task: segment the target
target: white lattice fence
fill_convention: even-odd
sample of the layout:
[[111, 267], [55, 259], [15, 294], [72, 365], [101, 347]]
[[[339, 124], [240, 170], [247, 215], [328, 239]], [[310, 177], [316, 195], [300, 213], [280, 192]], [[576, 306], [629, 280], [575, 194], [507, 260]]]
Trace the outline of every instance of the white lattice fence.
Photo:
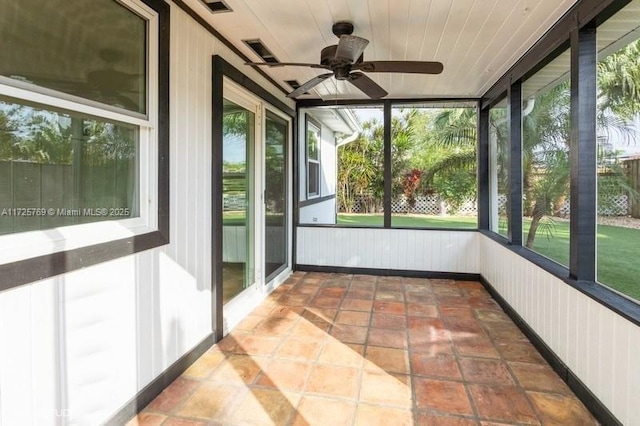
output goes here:
[[392, 200], [392, 213], [404, 213], [408, 212], [413, 213], [436, 215], [440, 214], [441, 210], [441, 201], [439, 197], [435, 195], [431, 195], [427, 196], [420, 196], [416, 197], [415, 204], [414, 206], [410, 208], [406, 199], [406, 197], [402, 196]]
[[[430, 195], [426, 196], [420, 196], [416, 197], [415, 205], [410, 209], [405, 196], [401, 196], [392, 200], [392, 213], [410, 213], [432, 215], [439, 215], [453, 213], [449, 205], [437, 195]], [[461, 207], [454, 213], [458, 215], [473, 215], [477, 214], [477, 203], [475, 199], [470, 199], [462, 203]], [[365, 201], [370, 197], [366, 196], [357, 196], [352, 211], [354, 213], [366, 213]]]
[[[627, 195], [618, 195], [614, 196], [607, 196], [599, 200], [598, 205], [598, 215], [603, 216], [625, 216], [629, 214], [629, 199]], [[561, 214], [566, 216], [570, 215], [570, 201], [566, 200], [560, 210]]]

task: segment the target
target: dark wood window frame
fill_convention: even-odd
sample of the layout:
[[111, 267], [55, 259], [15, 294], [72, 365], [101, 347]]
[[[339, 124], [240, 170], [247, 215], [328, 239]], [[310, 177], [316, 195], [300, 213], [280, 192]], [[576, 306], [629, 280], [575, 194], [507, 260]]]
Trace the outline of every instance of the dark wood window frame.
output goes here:
[[157, 139], [158, 174], [157, 213], [157, 230], [134, 236], [82, 247], [70, 250], [56, 252], [0, 265], [0, 291], [5, 290], [107, 261], [133, 254], [169, 243], [169, 84], [170, 6], [162, 0], [140, 0], [158, 14], [158, 63], [156, 64], [158, 72]]
[[[597, 282], [595, 274], [596, 260], [596, 213], [597, 197], [595, 174], [590, 172], [596, 168], [596, 147], [591, 141], [595, 140], [597, 59], [596, 38], [597, 27], [629, 3], [629, 0], [582, 0], [560, 19], [526, 55], [517, 63], [483, 96], [479, 118], [481, 161], [480, 170], [487, 170], [489, 161], [488, 131], [489, 109], [507, 91], [511, 94], [508, 107], [513, 112], [521, 108], [521, 82], [536, 73], [566, 49], [571, 47], [571, 109], [570, 190], [576, 209], [570, 224], [570, 259], [568, 268], [522, 246], [522, 223], [521, 211], [516, 215], [511, 211], [510, 221], [516, 225], [510, 231], [511, 238], [506, 238], [489, 229], [489, 205], [482, 204], [480, 232], [543, 269], [574, 288], [635, 324], [640, 326], [640, 304]], [[521, 191], [521, 164], [511, 163], [511, 171], [519, 174], [509, 176], [510, 193], [512, 197]], [[489, 193], [489, 174], [484, 172], [479, 175], [479, 194]], [[511, 132], [511, 153], [521, 154], [521, 138]], [[514, 119], [521, 120], [520, 114], [515, 114]]]

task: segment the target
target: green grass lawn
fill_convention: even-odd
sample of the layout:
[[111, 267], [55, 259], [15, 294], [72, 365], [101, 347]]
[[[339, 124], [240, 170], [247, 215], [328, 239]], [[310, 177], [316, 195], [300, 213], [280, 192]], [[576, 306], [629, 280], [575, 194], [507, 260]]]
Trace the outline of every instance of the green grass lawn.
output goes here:
[[[598, 252], [598, 281], [630, 296], [636, 300], [640, 300], [640, 262], [637, 260], [640, 248], [640, 230], [604, 225], [599, 225], [597, 234]], [[533, 249], [537, 252], [567, 267], [569, 260], [569, 222], [557, 221], [551, 226], [551, 233], [546, 233], [539, 229]], [[477, 221], [475, 217], [456, 217], [396, 215], [392, 217], [392, 226], [399, 227], [457, 228], [468, 229], [473, 229], [477, 227]], [[338, 224], [357, 226], [383, 226], [383, 214], [338, 214]], [[522, 240], [526, 241], [530, 220], [524, 218], [523, 225], [525, 232]]]
[[[401, 215], [392, 215], [392, 226], [397, 227], [420, 228], [424, 227], [433, 228], [456, 228], [473, 229], [477, 228], [477, 217], [453, 216], [448, 217], [442, 216]], [[383, 226], [383, 214], [338, 214], [338, 224], [357, 226]]]

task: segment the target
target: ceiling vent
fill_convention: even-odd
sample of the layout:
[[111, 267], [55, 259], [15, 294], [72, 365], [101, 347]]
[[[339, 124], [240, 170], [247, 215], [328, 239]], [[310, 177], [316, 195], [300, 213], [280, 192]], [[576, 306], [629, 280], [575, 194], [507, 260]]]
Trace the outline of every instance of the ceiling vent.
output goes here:
[[[296, 90], [299, 86], [300, 88], [300, 83], [296, 80], [285, 80], [285, 84], [286, 83], [294, 90]], [[308, 92], [303, 93], [306, 94], [308, 94]]]
[[203, 0], [204, 4], [214, 13], [232, 12], [232, 10], [224, 1], [220, 0]]
[[242, 40], [247, 46], [267, 63], [279, 63], [278, 59], [274, 56], [272, 52], [263, 44], [261, 40], [257, 39], [251, 40]]
[[299, 82], [296, 80], [286, 80], [285, 83], [287, 83], [291, 88], [295, 90], [296, 89], [300, 86]]

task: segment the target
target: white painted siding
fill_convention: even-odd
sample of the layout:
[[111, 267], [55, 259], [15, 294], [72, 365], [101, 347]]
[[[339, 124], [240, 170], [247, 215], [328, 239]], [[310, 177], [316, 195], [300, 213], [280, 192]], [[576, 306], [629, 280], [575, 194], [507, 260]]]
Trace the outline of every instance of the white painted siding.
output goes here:
[[562, 360], [624, 425], [640, 425], [640, 328], [567, 284], [487, 237], [479, 235], [479, 241], [481, 273]]
[[336, 224], [336, 199], [334, 198], [322, 202], [301, 207], [299, 211], [299, 222], [302, 224]]
[[139, 391], [173, 363], [211, 333], [210, 281], [211, 273], [211, 87], [212, 55], [220, 54], [255, 81], [284, 100], [282, 93], [275, 89], [176, 6], [171, 6], [170, 157], [170, 244], [165, 246], [0, 293], [0, 425], [99, 424], [111, 416]]
[[472, 273], [480, 273], [478, 246], [478, 234], [474, 232], [452, 231], [382, 229], [332, 228], [321, 228], [299, 227], [297, 231], [297, 263], [311, 265], [366, 268], [409, 270], [441, 272]]

